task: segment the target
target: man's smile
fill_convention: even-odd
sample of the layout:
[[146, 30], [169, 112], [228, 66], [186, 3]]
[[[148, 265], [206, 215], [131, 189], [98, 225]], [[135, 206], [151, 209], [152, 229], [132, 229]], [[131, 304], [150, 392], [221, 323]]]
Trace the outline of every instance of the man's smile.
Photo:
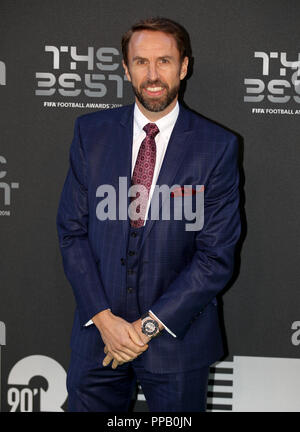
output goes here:
[[150, 87], [149, 85], [148, 87], [144, 87], [143, 89], [146, 94], [150, 96], [155, 96], [155, 97], [163, 95], [165, 88], [160, 86]]

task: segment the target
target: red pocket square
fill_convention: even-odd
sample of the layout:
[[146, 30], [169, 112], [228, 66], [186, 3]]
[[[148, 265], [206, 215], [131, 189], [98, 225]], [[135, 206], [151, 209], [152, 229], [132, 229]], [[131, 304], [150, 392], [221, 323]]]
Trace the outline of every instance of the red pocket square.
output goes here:
[[204, 190], [204, 185], [199, 189], [201, 190], [196, 191], [196, 189], [192, 187], [182, 186], [174, 188], [171, 192], [170, 195], [172, 197], [184, 196], [184, 195], [188, 196], [193, 195], [197, 193], [205, 191]]

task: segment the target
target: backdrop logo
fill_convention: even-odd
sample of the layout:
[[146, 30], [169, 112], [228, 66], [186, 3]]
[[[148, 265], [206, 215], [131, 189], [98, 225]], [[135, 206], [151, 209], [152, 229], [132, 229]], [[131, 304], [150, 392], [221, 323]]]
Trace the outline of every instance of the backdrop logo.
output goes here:
[[[244, 102], [249, 103], [260, 103], [264, 101], [273, 104], [280, 104], [277, 109], [272, 105], [268, 108], [253, 108], [251, 113], [260, 114], [300, 114], [300, 109], [292, 109], [291, 103], [300, 104], [300, 52], [296, 60], [289, 60], [287, 52], [266, 52], [258, 51], [253, 53], [257, 63], [258, 71], [258, 76], [244, 79], [245, 89]], [[283, 105], [288, 103], [288, 107]]]
[[6, 85], [6, 67], [4, 62], [0, 61], [0, 85]]
[[8, 379], [8, 386], [7, 401], [11, 412], [16, 412], [49, 411], [53, 412], [58, 411], [63, 411], [62, 406], [65, 402], [67, 398], [66, 379], [66, 373], [63, 367], [56, 361], [49, 357], [41, 355], [32, 355], [17, 362], [10, 372]]
[[294, 321], [291, 326], [291, 330], [293, 330], [292, 336], [291, 337], [291, 341], [294, 346], [299, 346], [300, 344], [300, 321]]
[[[35, 93], [37, 96], [50, 97], [54, 95], [58, 95], [64, 98], [61, 106], [54, 102], [46, 101], [43, 106], [50, 107], [59, 107], [66, 106], [79, 108], [92, 107], [98, 107], [98, 105], [93, 103], [89, 104], [79, 103], [74, 107], [74, 98], [81, 96], [100, 99], [106, 96], [112, 97], [114, 102], [122, 99], [123, 95], [124, 83], [127, 79], [123, 71], [120, 54], [117, 48], [113, 47], [101, 47], [96, 49], [88, 46], [86, 54], [79, 54], [79, 49], [75, 46], [58, 46], [46, 45], [45, 50], [49, 63], [49, 70], [46, 72], [36, 72], [36, 88]], [[68, 105], [65, 98], [73, 99]], [[107, 108], [112, 104], [106, 104]]]
[[2, 156], [0, 154], [0, 189], [4, 190], [3, 191], [3, 199], [1, 196], [0, 200], [1, 199], [0, 203], [4, 205], [5, 209], [4, 210], [0, 208], [0, 216], [10, 216], [10, 210], [7, 210], [6, 208], [11, 205], [11, 201], [12, 189], [18, 189], [19, 187], [19, 183], [15, 182], [7, 183], [9, 182], [3, 182], [1, 179], [2, 179], [7, 176], [7, 171], [3, 170], [1, 170], [1, 165], [7, 163], [6, 159]]

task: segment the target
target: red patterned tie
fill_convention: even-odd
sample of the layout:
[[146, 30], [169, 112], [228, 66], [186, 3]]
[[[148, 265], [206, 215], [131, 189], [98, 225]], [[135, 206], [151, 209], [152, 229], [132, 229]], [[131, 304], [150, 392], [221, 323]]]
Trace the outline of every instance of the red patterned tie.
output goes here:
[[[155, 123], [149, 123], [144, 126], [143, 130], [146, 132], [146, 136], [142, 142], [140, 146], [133, 173], [132, 178], [132, 185], [141, 185], [146, 188], [148, 193], [147, 197], [142, 196], [141, 201], [141, 205], [137, 205], [136, 212], [140, 215], [139, 219], [130, 221], [132, 227], [137, 228], [143, 227], [144, 223], [149, 194], [152, 182], [156, 159], [156, 149], [155, 136], [159, 133], [159, 129]], [[136, 197], [140, 196], [139, 192], [137, 192]]]

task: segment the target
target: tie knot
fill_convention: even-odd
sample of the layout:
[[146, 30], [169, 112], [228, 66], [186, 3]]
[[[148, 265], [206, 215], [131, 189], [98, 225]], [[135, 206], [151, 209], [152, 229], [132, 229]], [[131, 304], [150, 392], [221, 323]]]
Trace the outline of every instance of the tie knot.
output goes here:
[[148, 137], [149, 135], [151, 138], [155, 138], [155, 136], [159, 133], [159, 129], [155, 123], [147, 123], [143, 128], [143, 129], [146, 133]]

